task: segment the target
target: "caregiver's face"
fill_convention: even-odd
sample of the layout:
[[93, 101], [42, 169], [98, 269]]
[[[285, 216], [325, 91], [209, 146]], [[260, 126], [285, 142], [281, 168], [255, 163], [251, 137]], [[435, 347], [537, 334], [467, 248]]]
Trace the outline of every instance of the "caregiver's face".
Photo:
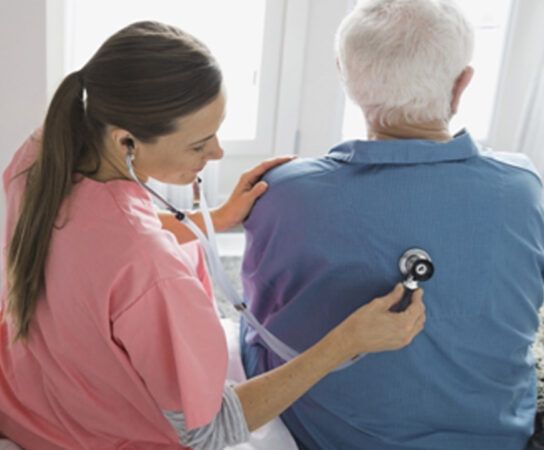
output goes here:
[[225, 95], [223, 90], [212, 102], [198, 110], [177, 120], [175, 132], [160, 137], [152, 144], [140, 143], [135, 164], [140, 175], [151, 177], [165, 183], [182, 185], [191, 183], [197, 178], [197, 174], [203, 170], [208, 161], [221, 159], [224, 153], [218, 141], [217, 132], [225, 116]]

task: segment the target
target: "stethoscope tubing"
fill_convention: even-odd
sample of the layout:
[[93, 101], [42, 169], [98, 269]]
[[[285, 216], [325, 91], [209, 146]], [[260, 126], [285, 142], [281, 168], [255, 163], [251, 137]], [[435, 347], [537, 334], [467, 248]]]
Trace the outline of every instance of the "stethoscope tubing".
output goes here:
[[[208, 238], [202, 231], [186, 214], [178, 209], [161, 195], [141, 181], [136, 175], [132, 162], [134, 157], [129, 153], [125, 158], [129, 173], [133, 180], [161, 203], [182, 223], [197, 237], [205, 253], [209, 271], [213, 279], [221, 289], [227, 299], [240, 314], [244, 317], [270, 350], [277, 354], [282, 360], [288, 361], [296, 357], [300, 354], [283, 342], [264, 327], [247, 307], [227, 276], [219, 256], [215, 232], [205, 197], [205, 195], [200, 195], [200, 208], [203, 216]], [[351, 365], [355, 360], [355, 358], [345, 365]], [[339, 370], [345, 366], [341, 366], [335, 370]]]

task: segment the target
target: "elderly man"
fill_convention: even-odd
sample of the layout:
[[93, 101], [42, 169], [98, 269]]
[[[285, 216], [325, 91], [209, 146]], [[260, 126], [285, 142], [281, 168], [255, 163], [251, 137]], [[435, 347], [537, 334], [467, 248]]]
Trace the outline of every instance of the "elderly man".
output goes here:
[[[433, 259], [436, 274], [424, 285], [428, 316], [425, 330], [410, 347], [399, 351], [369, 355], [350, 367], [327, 377], [281, 416], [303, 449], [428, 450], [522, 450], [532, 432], [535, 409], [535, 368], [530, 348], [538, 326], [538, 311], [543, 301], [544, 248], [544, 216], [541, 181], [528, 160], [521, 154], [494, 153], [479, 146], [465, 130], [451, 136], [447, 126], [471, 77], [470, 61], [473, 45], [473, 30], [452, 0], [371, 0], [360, 2], [341, 24], [337, 36], [338, 65], [348, 94], [361, 107], [368, 125], [368, 139], [341, 143], [322, 158], [297, 160], [268, 174], [269, 190], [256, 206], [246, 223], [247, 247], [243, 265], [244, 290], [251, 309], [266, 326], [286, 343], [300, 351], [308, 347], [359, 306], [385, 292], [402, 277], [398, 268], [399, 257], [412, 246], [426, 250]], [[283, 362], [264, 345], [249, 326], [242, 324], [243, 363], [250, 377], [279, 366]]]

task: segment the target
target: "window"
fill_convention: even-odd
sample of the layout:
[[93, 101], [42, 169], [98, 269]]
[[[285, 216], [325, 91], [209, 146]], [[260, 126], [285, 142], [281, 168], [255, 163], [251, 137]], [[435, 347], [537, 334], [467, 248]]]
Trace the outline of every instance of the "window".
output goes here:
[[[116, 31], [133, 22], [143, 20], [156, 20], [177, 26], [194, 35], [205, 43], [216, 57], [223, 71], [228, 100], [226, 118], [219, 132], [220, 138], [228, 156], [227, 161], [210, 163], [203, 173], [204, 187], [211, 205], [219, 204], [227, 195], [243, 168], [230, 169], [231, 160], [240, 161], [263, 159], [272, 153], [280, 71], [280, 62], [283, 40], [282, 32], [287, 0], [155, 0], [151, 2], [140, 0], [104, 0], [82, 1], [48, 0], [48, 83], [50, 97], [62, 78], [67, 74], [82, 67], [105, 40]], [[153, 183], [156, 188], [181, 207], [190, 207], [190, 189], [163, 186], [159, 183]], [[227, 187], [220, 186], [220, 179]], [[221, 178], [218, 170], [221, 163]]]
[[[228, 197], [241, 172], [274, 155], [293, 152], [303, 156], [321, 156], [340, 140], [365, 136], [365, 124], [361, 111], [348, 100], [344, 100], [336, 67], [333, 46], [335, 32], [339, 23], [357, 0], [226, 0], [142, 0], [88, 1], [48, 0], [48, 5], [57, 5], [63, 16], [52, 14], [49, 27], [54, 36], [48, 36], [49, 86], [54, 86], [68, 72], [79, 68], [111, 33], [134, 21], [148, 19], [170, 23], [190, 32], [207, 44], [216, 56], [223, 69], [228, 96], [227, 118], [219, 132], [225, 152], [225, 158], [220, 162], [210, 163], [203, 176], [209, 203], [215, 205]], [[476, 44], [473, 62], [475, 76], [463, 97], [460, 111], [454, 118], [451, 129], [456, 131], [466, 125], [477, 139], [485, 141], [488, 137], [506, 33], [512, 0], [458, 0], [476, 27]], [[172, 199], [190, 196], [170, 189], [167, 194]], [[189, 200], [183, 200], [180, 205], [189, 205]], [[58, 48], [62, 48], [62, 55], [56, 54]]]
[[[463, 96], [458, 114], [453, 117], [450, 128], [453, 133], [466, 126], [477, 140], [486, 141], [490, 127], [502, 57], [511, 4], [511, 0], [457, 0], [475, 27], [475, 49], [472, 64], [475, 70], [474, 78]], [[360, 138], [366, 134], [366, 128], [361, 111], [348, 98], [346, 100], [342, 133], [344, 139]]]
[[211, 50], [218, 60], [223, 72], [228, 97], [236, 100], [228, 102], [226, 119], [221, 128], [220, 135], [230, 154], [268, 153], [272, 145], [272, 129], [275, 105], [278, 71], [262, 69], [265, 67], [277, 67], [281, 42], [281, 27], [284, 2], [261, 0], [183, 0], [156, 0], [152, 2], [128, 0], [94, 0], [90, 2], [80, 2], [64, 1], [64, 11], [64, 71], [58, 76], [59, 80], [68, 73], [82, 67], [106, 38], [126, 25], [139, 20], [157, 20], [177, 26], [201, 39]]

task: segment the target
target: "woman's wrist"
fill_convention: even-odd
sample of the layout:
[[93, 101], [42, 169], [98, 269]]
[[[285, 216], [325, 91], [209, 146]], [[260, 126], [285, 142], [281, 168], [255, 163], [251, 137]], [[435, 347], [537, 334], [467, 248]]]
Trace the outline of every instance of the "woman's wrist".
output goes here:
[[316, 346], [323, 346], [323, 351], [327, 356], [333, 366], [331, 370], [335, 368], [356, 356], [356, 352], [353, 351], [353, 346], [346, 333], [341, 330], [339, 325], [328, 333]]
[[343, 363], [349, 359], [347, 348], [340, 332], [334, 329], [311, 347], [293, 359], [278, 367], [237, 385], [235, 390], [240, 400], [249, 429], [253, 431], [280, 414], [318, 382]]
[[233, 227], [238, 225], [228, 218], [228, 214], [226, 214], [223, 206], [210, 210], [210, 216], [213, 223], [214, 227], [217, 232], [221, 232], [226, 231]]

